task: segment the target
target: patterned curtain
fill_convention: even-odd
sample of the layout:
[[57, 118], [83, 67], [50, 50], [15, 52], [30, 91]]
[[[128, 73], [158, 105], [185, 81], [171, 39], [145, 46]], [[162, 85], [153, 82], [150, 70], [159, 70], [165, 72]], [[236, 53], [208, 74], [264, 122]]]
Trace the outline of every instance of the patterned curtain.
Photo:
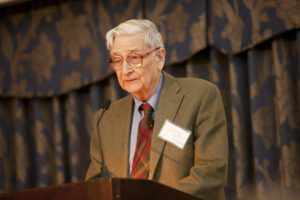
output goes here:
[[163, 35], [167, 51], [167, 62], [165, 70], [176, 76], [203, 78], [216, 84], [222, 92], [228, 123], [228, 135], [230, 147], [228, 182], [225, 188], [227, 199], [296, 199], [300, 194], [300, 162], [297, 158], [300, 151], [300, 2], [296, 0], [272, 0], [264, 1], [242, 0], [116, 0], [77, 0], [47, 1], [37, 0], [0, 8], [0, 188], [2, 192], [71, 182], [82, 181], [89, 163], [89, 139], [91, 132], [93, 115], [106, 99], [116, 100], [126, 94], [119, 88], [115, 75], [107, 66], [108, 54], [106, 50], [104, 36], [106, 31], [124, 20], [132, 18], [147, 18], [155, 22]]

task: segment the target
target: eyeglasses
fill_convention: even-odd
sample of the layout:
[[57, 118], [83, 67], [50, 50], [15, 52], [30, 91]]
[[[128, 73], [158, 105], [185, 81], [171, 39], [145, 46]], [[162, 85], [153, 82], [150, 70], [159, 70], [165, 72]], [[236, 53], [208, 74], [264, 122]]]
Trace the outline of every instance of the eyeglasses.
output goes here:
[[[156, 48], [142, 55], [134, 53], [130, 53], [129, 56], [128, 54], [125, 60], [128, 65], [132, 68], [138, 68], [142, 66], [143, 66], [143, 59], [148, 56], [152, 53], [161, 48], [159, 47]], [[114, 56], [109, 59], [109, 63], [113, 70], [117, 71], [121, 69], [123, 65], [124, 59], [122, 56]]]

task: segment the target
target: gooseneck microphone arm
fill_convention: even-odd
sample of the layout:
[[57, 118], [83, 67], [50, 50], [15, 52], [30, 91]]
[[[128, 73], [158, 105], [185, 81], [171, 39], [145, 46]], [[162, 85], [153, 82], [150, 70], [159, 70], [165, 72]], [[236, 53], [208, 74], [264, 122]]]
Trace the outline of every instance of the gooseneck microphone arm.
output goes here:
[[99, 152], [101, 159], [100, 163], [98, 163], [102, 166], [100, 168], [101, 170], [99, 174], [97, 174], [90, 179], [101, 178], [106, 178], [111, 177], [111, 176], [106, 166], [104, 158], [104, 154], [103, 152], [101, 136], [98, 129], [98, 126], [104, 115], [104, 114], [109, 107], [111, 103], [111, 101], [107, 99], [108, 100], [105, 100], [103, 108], [102, 106], [102, 111], [98, 116], [96, 125], [97, 133], [97, 138], [99, 146]]

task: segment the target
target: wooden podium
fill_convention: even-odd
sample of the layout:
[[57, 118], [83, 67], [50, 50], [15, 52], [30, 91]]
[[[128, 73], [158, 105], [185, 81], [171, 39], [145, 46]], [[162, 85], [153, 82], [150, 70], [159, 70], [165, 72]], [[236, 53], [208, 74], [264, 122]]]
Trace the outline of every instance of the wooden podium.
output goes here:
[[4, 193], [0, 193], [0, 200], [128, 200], [159, 200], [163, 199], [182, 200], [198, 200], [200, 199], [193, 196], [171, 188], [153, 181], [148, 180], [126, 179], [112, 178], [107, 179], [103, 179], [83, 182], [66, 184], [41, 188], [29, 189], [13, 192]]

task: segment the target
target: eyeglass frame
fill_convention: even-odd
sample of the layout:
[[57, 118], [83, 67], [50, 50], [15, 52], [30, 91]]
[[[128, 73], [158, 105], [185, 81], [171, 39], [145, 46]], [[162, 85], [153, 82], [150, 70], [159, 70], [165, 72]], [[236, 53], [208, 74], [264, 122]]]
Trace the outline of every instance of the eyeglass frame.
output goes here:
[[125, 57], [121, 56], [118, 57], [121, 57], [123, 61], [119, 68], [116, 69], [113, 64], [113, 62], [111, 56], [108, 62], [110, 66], [114, 71], [118, 71], [118, 70], [122, 69], [122, 66], [124, 62], [124, 59], [125, 61], [131, 69], [132, 68], [138, 68], [142, 66], [143, 66], [143, 59], [147, 57], [152, 53], [160, 49], [162, 47], [158, 47], [154, 49], [153, 49], [148, 52], [145, 53], [141, 55], [137, 54], [137, 56], [139, 56], [141, 60], [141, 63], [137, 66], [131, 66], [127, 61], [128, 56], [127, 58], [126, 56], [126, 59], [123, 58]]

